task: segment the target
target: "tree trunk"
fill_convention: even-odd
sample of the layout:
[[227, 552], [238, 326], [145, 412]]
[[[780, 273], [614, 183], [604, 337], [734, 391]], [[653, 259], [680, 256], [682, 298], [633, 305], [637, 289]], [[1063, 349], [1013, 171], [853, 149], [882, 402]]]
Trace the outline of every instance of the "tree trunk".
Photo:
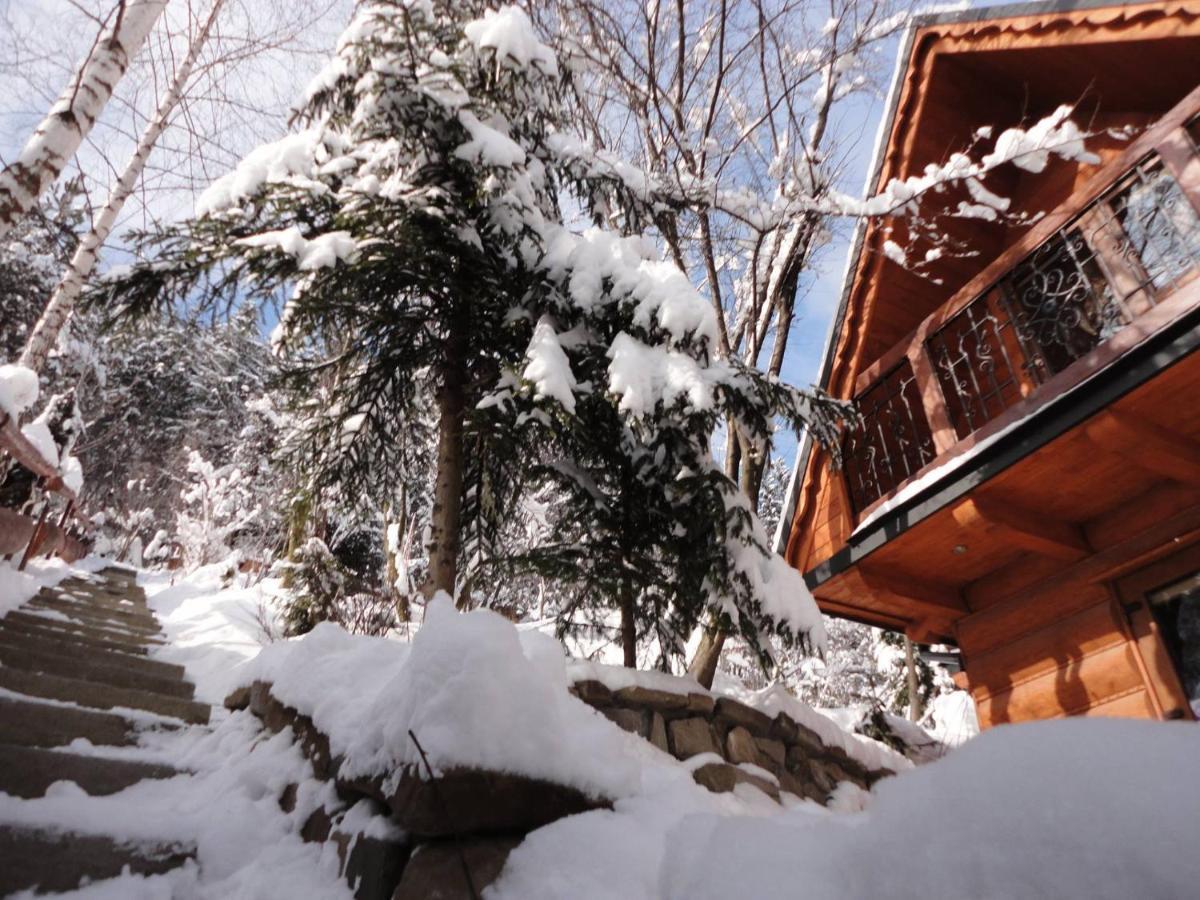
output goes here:
[[919, 683], [913, 645], [910, 639], [906, 635], [903, 639], [905, 652], [907, 688], [908, 694], [908, 717], [910, 721], [917, 722], [921, 716], [921, 704], [919, 692]]
[[[428, 546], [430, 561], [429, 577], [424, 592], [428, 599], [435, 591], [444, 591], [451, 596], [455, 596], [460, 538], [462, 493], [464, 478], [463, 434], [466, 405], [466, 343], [460, 329], [448, 341], [442, 379], [437, 398], [439, 414], [436, 480], [431, 515], [430, 541]], [[460, 607], [464, 598], [459, 598]]]
[[622, 582], [620, 593], [621, 634], [623, 653], [623, 665], [628, 668], [637, 668], [636, 614], [633, 587], [630, 579], [626, 578]]
[[168, 0], [120, 0], [113, 20], [25, 145], [17, 159], [0, 171], [0, 238], [7, 234], [20, 218], [33, 208], [44, 191], [60, 174], [90, 131], [134, 57], [145, 41]]
[[706, 689], [711, 689], [724, 643], [726, 639], [726, 632], [718, 627], [713, 623], [706, 627], [702, 636], [700, 644], [688, 668], [688, 674], [694, 678]]
[[99, 251], [109, 236], [119, 214], [135, 186], [155, 145], [179, 101], [197, 59], [208, 38], [224, 0], [215, 0], [207, 18], [189, 47], [187, 55], [177, 68], [174, 79], [140, 138], [138, 145], [108, 197], [104, 206], [94, 220], [91, 229], [78, 246], [69, 265], [29, 338], [18, 363], [40, 373], [62, 329], [72, 312], [86, 280], [94, 268]]

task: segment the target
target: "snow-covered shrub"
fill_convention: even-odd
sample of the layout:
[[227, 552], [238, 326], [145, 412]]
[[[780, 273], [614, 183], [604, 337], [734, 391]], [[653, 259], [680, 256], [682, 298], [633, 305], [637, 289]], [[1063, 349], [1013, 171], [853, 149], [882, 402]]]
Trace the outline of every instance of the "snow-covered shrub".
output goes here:
[[261, 511], [258, 493], [250, 479], [235, 465], [216, 466], [198, 451], [189, 452], [187, 468], [188, 483], [181, 493], [182, 508], [176, 518], [176, 538], [182, 546], [185, 564], [190, 568], [206, 565], [228, 556], [237, 547], [239, 535], [257, 521]]
[[362, 577], [320, 538], [312, 537], [293, 553], [291, 558], [278, 563], [275, 570], [283, 576], [286, 592], [283, 619], [287, 635], [297, 635], [309, 632], [320, 622], [335, 622], [351, 633], [373, 635], [384, 634], [397, 623], [397, 609], [394, 595], [381, 590], [364, 590]]

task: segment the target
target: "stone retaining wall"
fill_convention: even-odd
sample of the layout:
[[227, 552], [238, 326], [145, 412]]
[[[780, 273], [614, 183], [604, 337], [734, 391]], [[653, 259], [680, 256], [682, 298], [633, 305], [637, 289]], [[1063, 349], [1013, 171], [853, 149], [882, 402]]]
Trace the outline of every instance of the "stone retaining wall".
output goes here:
[[893, 772], [885, 769], [870, 770], [838, 748], [827, 746], [815, 732], [782, 713], [773, 718], [734, 699], [698, 693], [678, 693], [637, 686], [611, 690], [600, 681], [578, 681], [570, 688], [574, 694], [626, 730], [635, 733], [682, 761], [704, 753], [719, 757], [694, 769], [696, 781], [713, 791], [732, 790], [739, 782], [755, 785], [778, 801], [781, 790], [825, 804], [837, 783], [847, 781], [865, 789]]
[[[304, 822], [300, 833], [305, 840], [335, 843], [344, 874], [359, 900], [473, 899], [462, 869], [470, 869], [474, 892], [479, 892], [500, 874], [507, 856], [530, 831], [568, 815], [610, 806], [606, 800], [589, 797], [571, 787], [522, 776], [474, 769], [449, 769], [431, 780], [411, 766], [385, 776], [347, 778], [342, 772], [342, 761], [332, 755], [329, 741], [308, 717], [278, 701], [265, 681], [231, 693], [224, 705], [233, 710], [250, 709], [271, 732], [290, 728], [318, 778], [333, 782], [340, 802], [334, 808], [320, 807]], [[865, 788], [892, 772], [867, 769], [840, 749], [827, 747], [813, 731], [782, 714], [772, 717], [732, 699], [632, 687], [612, 691], [596, 680], [575, 682], [571, 692], [623, 728], [637, 734], [681, 760], [691, 762], [695, 781], [714, 792], [731, 791], [740, 784], [752, 785], [779, 802], [783, 791], [825, 804], [838, 782], [848, 781]], [[405, 837], [388, 841], [354, 832], [348, 812], [361, 802], [394, 823]], [[298, 788], [291, 784], [279, 800], [286, 812], [296, 808]]]

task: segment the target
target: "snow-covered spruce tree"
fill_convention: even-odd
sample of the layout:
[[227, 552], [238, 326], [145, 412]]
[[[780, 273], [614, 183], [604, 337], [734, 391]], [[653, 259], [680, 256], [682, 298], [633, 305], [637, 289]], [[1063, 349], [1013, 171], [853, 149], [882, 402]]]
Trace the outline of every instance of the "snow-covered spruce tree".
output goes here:
[[555, 522], [556, 539], [526, 555], [527, 561], [575, 587], [581, 604], [619, 608], [625, 664], [636, 665], [639, 638], [653, 638], [662, 665], [679, 658], [690, 634], [710, 612], [767, 660], [770, 644], [763, 633], [775, 633], [787, 642], [821, 630], [821, 620], [798, 574], [768, 549], [768, 538], [745, 495], [713, 460], [708, 442], [721, 421], [730, 416], [755, 442], [768, 443], [776, 416], [829, 438], [837, 410], [832, 403], [789, 387], [737, 362], [712, 359], [717, 332], [714, 311], [673, 263], [657, 259], [646, 240], [593, 229], [579, 235], [560, 229], [540, 263], [552, 289], [542, 296], [522, 370], [513, 373], [487, 403], [508, 412], [527, 445], [538, 447], [536, 474], [562, 491]]
[[308, 410], [302, 453], [315, 473], [315, 489], [381, 475], [402, 478], [413, 462], [407, 432], [420, 423], [423, 406], [437, 404], [436, 477], [429, 540], [431, 588], [453, 592], [457, 581], [469, 418], [482, 389], [496, 380], [502, 361], [520, 352], [506, 319], [530, 290], [536, 236], [528, 220], [532, 209], [553, 211], [553, 189], [543, 181], [537, 194], [517, 197], [508, 186], [541, 164], [527, 157], [514, 140], [546, 130], [548, 80], [556, 75], [533, 66], [509, 72], [470, 21], [479, 4], [364, 3], [340, 43], [337, 55], [312, 86], [300, 116], [308, 128], [257, 150], [201, 197], [197, 219], [150, 240], [156, 260], [110, 286], [113, 305], [132, 312], [184, 297], [198, 309], [217, 309], [235, 299], [270, 302], [281, 288], [291, 292], [276, 333], [287, 386], [298, 396], [320, 397], [322, 408]]
[[767, 442], [776, 415], [829, 436], [832, 406], [732, 362], [714, 362], [715, 314], [674, 265], [657, 259], [647, 241], [594, 228], [581, 235], [565, 227], [559, 194], [572, 187], [584, 209], [596, 192], [564, 132], [571, 117], [560, 99], [569, 74], [514, 7], [488, 11], [476, 4], [378, 2], [363, 5], [303, 109], [307, 129], [257, 151], [203, 197], [197, 218], [142, 245], [156, 257], [105, 288], [112, 307], [133, 312], [180, 300], [202, 310], [228, 308], [237, 298], [269, 302], [281, 289], [290, 291], [277, 336], [288, 386], [322, 401], [310, 417], [306, 451], [324, 485], [405, 469], [405, 436], [432, 397], [438, 410], [436, 468], [429, 543], [431, 586], [470, 600], [458, 576], [464, 536], [474, 564], [504, 560], [497, 538], [516, 498], [552, 483], [563, 493], [561, 537], [511, 561], [579, 586], [584, 602], [621, 608], [626, 659], [632, 665], [638, 632], [656, 635], [664, 656], [675, 656], [701, 616], [713, 611], [759, 648], [764, 629], [790, 639], [820, 629], [820, 619], [797, 574], [770, 553], [756, 515], [709, 455], [709, 438], [722, 417], [732, 416], [755, 441]]

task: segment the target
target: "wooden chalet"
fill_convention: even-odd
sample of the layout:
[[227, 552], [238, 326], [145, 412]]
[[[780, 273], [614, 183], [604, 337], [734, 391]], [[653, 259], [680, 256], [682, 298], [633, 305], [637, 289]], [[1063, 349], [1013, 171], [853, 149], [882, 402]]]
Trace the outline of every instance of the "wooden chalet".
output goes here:
[[[843, 434], [840, 468], [819, 445], [802, 444], [793, 481], [785, 550], [826, 613], [904, 632], [917, 641], [957, 644], [982, 725], [1078, 714], [1193, 719], [1200, 708], [1200, 352], [1200, 138], [1200, 0], [1113, 5], [1083, 2], [1027, 4], [925, 18], [907, 35], [875, 159], [872, 188], [915, 174], [968, 146], [977, 129], [1028, 125], [1070, 103], [1100, 164], [1054, 159], [1038, 174], [1009, 165], [987, 178], [988, 187], [1012, 200], [1012, 212], [1045, 213], [1034, 223], [952, 218], [951, 234], [977, 255], [944, 255], [921, 278], [889, 259], [882, 247], [896, 221], [872, 221], [859, 227], [822, 368], [821, 383], [835, 397], [854, 400], [863, 419]], [[942, 209], [972, 198], [952, 192], [934, 198]]]

